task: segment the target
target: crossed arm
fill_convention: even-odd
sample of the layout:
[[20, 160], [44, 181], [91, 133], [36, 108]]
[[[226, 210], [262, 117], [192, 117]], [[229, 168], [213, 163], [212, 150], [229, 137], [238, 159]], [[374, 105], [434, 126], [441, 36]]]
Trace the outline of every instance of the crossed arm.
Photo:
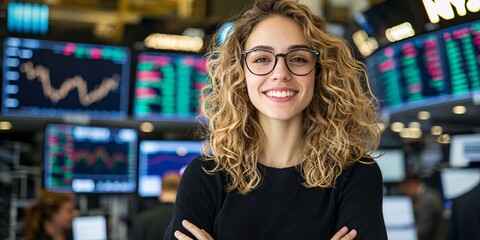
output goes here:
[[[208, 233], [204, 230], [199, 228], [186, 220], [183, 220], [182, 223], [183, 227], [199, 240], [213, 240], [209, 233]], [[353, 229], [349, 231], [347, 227], [343, 227], [330, 239], [333, 240], [353, 240], [357, 234], [356, 230], [354, 229]], [[177, 239], [182, 240], [194, 240], [188, 236], [180, 231], [176, 230], [174, 233], [174, 235]]]

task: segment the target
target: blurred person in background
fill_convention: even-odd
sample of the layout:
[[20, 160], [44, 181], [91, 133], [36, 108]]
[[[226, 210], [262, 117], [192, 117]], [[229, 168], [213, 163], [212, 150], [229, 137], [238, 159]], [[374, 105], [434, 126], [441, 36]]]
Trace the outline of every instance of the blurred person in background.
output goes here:
[[152, 209], [145, 210], [135, 217], [132, 222], [133, 234], [133, 240], [146, 240], [163, 239], [164, 234], [173, 214], [174, 205], [176, 198], [177, 192], [181, 177], [178, 172], [169, 172], [162, 175], [161, 192], [158, 197], [159, 205]]
[[420, 177], [414, 174], [407, 174], [406, 178], [400, 183], [399, 188], [401, 193], [411, 197], [414, 208], [415, 223], [418, 235], [418, 240], [433, 240], [442, 239], [441, 234], [441, 229], [443, 221], [443, 209], [442, 198], [440, 194], [437, 190], [426, 185], [420, 178]]
[[467, 240], [480, 239], [480, 183], [476, 187], [464, 194], [454, 199], [452, 205], [450, 222], [449, 235], [449, 240]]
[[25, 209], [25, 223], [23, 231], [25, 240], [68, 240], [73, 239], [72, 231], [72, 219], [79, 214], [76, 208], [76, 196], [72, 193], [58, 193], [45, 190], [41, 190], [38, 194], [33, 204]]

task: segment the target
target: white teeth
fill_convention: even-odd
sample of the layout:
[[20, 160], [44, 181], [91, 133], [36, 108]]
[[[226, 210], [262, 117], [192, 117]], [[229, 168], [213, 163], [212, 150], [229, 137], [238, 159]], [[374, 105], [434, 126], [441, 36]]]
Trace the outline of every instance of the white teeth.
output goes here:
[[296, 93], [293, 91], [267, 91], [269, 92], [265, 92], [266, 95], [270, 97], [272, 97], [283, 98], [292, 96]]

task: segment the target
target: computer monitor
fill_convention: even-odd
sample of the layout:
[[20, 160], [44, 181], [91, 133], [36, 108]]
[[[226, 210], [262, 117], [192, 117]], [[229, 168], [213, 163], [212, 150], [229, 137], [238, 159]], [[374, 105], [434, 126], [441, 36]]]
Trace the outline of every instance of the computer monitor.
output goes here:
[[78, 216], [73, 219], [72, 226], [73, 236], [73, 240], [107, 240], [108, 233], [106, 217], [102, 215], [96, 216]]
[[450, 166], [455, 167], [459, 167], [480, 166], [480, 134], [465, 134], [461, 135], [452, 135], [450, 142], [450, 151], [449, 160]]
[[198, 54], [189, 54], [154, 52], [140, 52], [137, 59], [133, 111], [133, 118], [140, 120], [180, 122], [194, 122], [200, 113], [200, 98], [201, 90], [207, 82], [206, 63], [206, 59]]
[[[365, 63], [367, 67], [370, 81], [375, 94], [380, 100], [380, 108], [390, 114], [418, 108], [446, 103], [452, 103], [460, 100], [471, 99], [480, 89], [480, 77], [477, 57], [480, 53], [480, 47], [477, 43], [478, 30], [480, 24], [478, 20], [451, 27], [416, 35], [409, 38], [394, 42], [385, 41], [386, 45], [381, 47], [374, 53], [366, 58]], [[378, 11], [373, 15], [366, 16], [375, 24], [371, 24], [377, 31], [379, 26], [383, 26], [387, 16], [375, 15]], [[382, 39], [385, 32], [384, 28], [380, 33]], [[418, 30], [424, 27], [417, 25]], [[422, 1], [409, 1], [413, 3]], [[389, 1], [394, 3], [398, 1]]]
[[480, 183], [480, 168], [447, 168], [440, 170], [440, 174], [441, 190], [444, 202], [444, 209], [451, 209], [452, 200], [457, 197], [458, 197], [472, 189]]
[[385, 224], [386, 226], [388, 239], [395, 240], [405, 240], [403, 239], [416, 240], [417, 238], [417, 234], [415, 226], [415, 222], [413, 206], [412, 200], [407, 196], [383, 196], [383, 212]]
[[50, 124], [46, 126], [45, 135], [45, 157], [44, 184], [45, 188], [52, 191], [86, 193], [134, 193], [136, 188], [137, 171], [136, 167], [137, 159], [137, 133], [134, 129], [124, 128], [98, 127], [60, 124]]
[[139, 196], [144, 197], [157, 197], [162, 191], [161, 187], [162, 175], [169, 172], [175, 172], [181, 175], [188, 164], [196, 157], [200, 155], [201, 151], [202, 143], [193, 141], [180, 141], [158, 140], [144, 140], [140, 142], [139, 151], [139, 169], [138, 192]]
[[402, 149], [380, 149], [374, 153], [374, 157], [381, 153], [380, 157], [376, 158], [376, 161], [379, 166], [382, 173], [384, 183], [397, 183], [402, 181], [405, 177], [406, 168], [405, 157], [404, 153]]
[[110, 120], [125, 120], [128, 114], [130, 73], [130, 50], [125, 47], [111, 45], [89, 44], [12, 37], [8, 37], [4, 40], [2, 108], [1, 113], [6, 116], [75, 119]]

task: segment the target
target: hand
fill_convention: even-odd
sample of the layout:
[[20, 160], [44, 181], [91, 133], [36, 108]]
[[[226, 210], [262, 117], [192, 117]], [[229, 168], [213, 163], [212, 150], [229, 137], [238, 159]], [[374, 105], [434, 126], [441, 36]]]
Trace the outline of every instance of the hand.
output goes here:
[[349, 233], [347, 227], [343, 227], [330, 239], [333, 240], [350, 240], [354, 239], [357, 234], [356, 230], [354, 229], [352, 229]]
[[[213, 240], [213, 238], [204, 230], [199, 228], [186, 220], [183, 220], [182, 223], [183, 226], [199, 240]], [[338, 231], [331, 239], [332, 240], [353, 240], [357, 234], [356, 230], [352, 229], [349, 233], [347, 227], [344, 227]], [[192, 240], [191, 238], [181, 232], [177, 230], [174, 234], [175, 237], [180, 240]]]
[[[187, 221], [188, 220], [183, 220], [182, 223], [183, 227], [187, 230], [199, 240], [213, 240], [213, 238], [204, 230], [199, 228], [193, 224]], [[192, 238], [191, 238], [185, 234], [177, 230], [174, 233], [174, 235], [177, 239], [182, 240], [192, 240]]]

